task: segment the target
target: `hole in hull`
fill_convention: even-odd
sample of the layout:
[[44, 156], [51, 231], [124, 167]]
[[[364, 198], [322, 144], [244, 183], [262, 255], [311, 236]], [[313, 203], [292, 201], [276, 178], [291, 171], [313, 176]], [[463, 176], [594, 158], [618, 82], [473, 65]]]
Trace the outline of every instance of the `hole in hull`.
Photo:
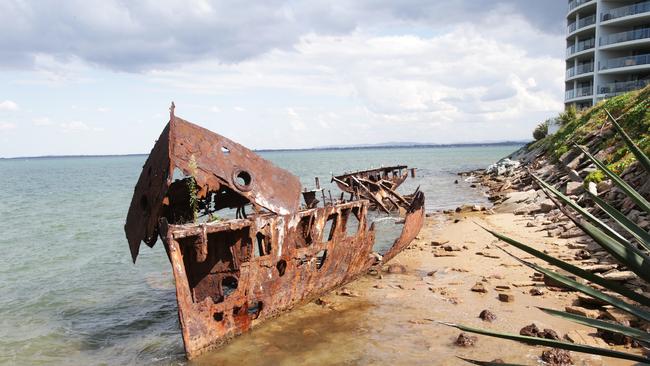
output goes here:
[[316, 263], [317, 269], [321, 269], [324, 264], [327, 257], [327, 250], [320, 250], [316, 255]]
[[279, 260], [276, 266], [279, 276], [282, 277], [285, 273], [287, 265], [286, 261], [282, 259], [280, 260]]

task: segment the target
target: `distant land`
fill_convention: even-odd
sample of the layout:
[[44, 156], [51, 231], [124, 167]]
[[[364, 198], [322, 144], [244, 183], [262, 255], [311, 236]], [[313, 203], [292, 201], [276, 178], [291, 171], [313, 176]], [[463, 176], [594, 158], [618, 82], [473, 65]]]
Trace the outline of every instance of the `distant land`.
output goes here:
[[[256, 149], [251, 149], [256, 152], [275, 152], [298, 151], [316, 151], [339, 150], [377, 149], [400, 148], [434, 148], [457, 147], [503, 146], [508, 145], [523, 145], [529, 143], [530, 139], [525, 141], [511, 141], [489, 142], [461, 143], [442, 144], [430, 143], [402, 142], [391, 142], [372, 144], [346, 145], [331, 145], [318, 147], [304, 148]], [[37, 156], [1, 157], [0, 160], [31, 159], [71, 158], [117, 157], [134, 156], [145, 156], [149, 153], [134, 153], [132, 154], [111, 154], [97, 155], [93, 154], [83, 155], [47, 155]]]

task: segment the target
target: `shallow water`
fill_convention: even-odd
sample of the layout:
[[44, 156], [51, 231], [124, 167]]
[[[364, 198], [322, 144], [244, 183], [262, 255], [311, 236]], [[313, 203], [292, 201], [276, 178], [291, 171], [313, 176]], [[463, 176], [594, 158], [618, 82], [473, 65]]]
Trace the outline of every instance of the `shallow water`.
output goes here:
[[[0, 340], [0, 363], [15, 364], [131, 364], [138, 363], [185, 364], [176, 311], [175, 295], [169, 265], [160, 244], [152, 249], [143, 246], [137, 265], [132, 264], [123, 230], [123, 226], [133, 189], [146, 156], [123, 157], [60, 158], [0, 160], [0, 220], [3, 224], [0, 240]], [[403, 163], [418, 168], [416, 179], [408, 179], [399, 191], [409, 194], [419, 185], [426, 195], [428, 210], [455, 207], [463, 203], [485, 203], [485, 197], [465, 184], [453, 185], [457, 172], [484, 167], [515, 150], [518, 146], [507, 146], [373, 149], [325, 151], [266, 152], [261, 155], [299, 176], [304, 186], [313, 187], [313, 176], [319, 176], [323, 183], [328, 181], [332, 173]], [[320, 357], [336, 349], [343, 339], [364, 328], [360, 313], [369, 314], [380, 305], [371, 303], [353, 308], [345, 321], [325, 318], [279, 318], [276, 323], [283, 328], [282, 346], [273, 342], [277, 335], [244, 337], [226, 348], [232, 355], [227, 361], [237, 360], [237, 352], [253, 352], [261, 355], [266, 348], [272, 350], [263, 358], [273, 364], [328, 363], [328, 357]], [[388, 332], [364, 342], [342, 342], [350, 349], [372, 349], [372, 342], [386, 342], [396, 335]], [[302, 334], [305, 321], [313, 323], [315, 331], [324, 336], [312, 346]], [[291, 347], [296, 350], [295, 357], [279, 351], [277, 359], [270, 357], [274, 347]], [[383, 232], [391, 233], [395, 226], [390, 220], [378, 226], [378, 237]], [[384, 363], [371, 358], [336, 360], [354, 363]], [[318, 350], [302, 357], [298, 351], [308, 346]], [[227, 353], [222, 349], [212, 355]]]

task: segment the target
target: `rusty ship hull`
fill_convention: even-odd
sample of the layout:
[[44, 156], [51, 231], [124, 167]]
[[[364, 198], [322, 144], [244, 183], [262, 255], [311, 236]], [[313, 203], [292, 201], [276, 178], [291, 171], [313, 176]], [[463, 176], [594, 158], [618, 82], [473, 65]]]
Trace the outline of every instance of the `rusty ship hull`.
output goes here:
[[[152, 247], [159, 235], [163, 243], [173, 271], [183, 342], [187, 357], [194, 358], [207, 350], [218, 346], [264, 321], [343, 285], [392, 258], [409, 244], [421, 229], [424, 219], [424, 194], [417, 192], [406, 214], [401, 234], [383, 255], [373, 252], [375, 237], [374, 225], [367, 225], [369, 201], [360, 199], [307, 209], [300, 209], [300, 186], [297, 178], [236, 143], [174, 116], [172, 109], [170, 121], [156, 143], [144, 167], [134, 193], [125, 228], [134, 263], [138, 254], [141, 240]], [[187, 197], [186, 181], [175, 180], [172, 173], [178, 169], [192, 177], [194, 198], [202, 203], [201, 210], [236, 208], [239, 218], [200, 223], [189, 219], [193, 201]], [[254, 212], [245, 214], [245, 206]]]

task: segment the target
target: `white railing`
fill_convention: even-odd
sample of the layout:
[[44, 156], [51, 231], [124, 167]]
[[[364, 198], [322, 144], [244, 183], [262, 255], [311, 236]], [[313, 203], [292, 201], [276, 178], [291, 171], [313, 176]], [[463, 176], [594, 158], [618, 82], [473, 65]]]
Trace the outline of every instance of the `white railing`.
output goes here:
[[614, 44], [624, 42], [641, 39], [650, 38], [650, 28], [643, 28], [624, 32], [617, 33], [600, 38], [600, 45], [602, 46]]
[[606, 21], [627, 16], [634, 15], [647, 12], [650, 12], [650, 1], [648, 1], [639, 3], [612, 9], [602, 13], [602, 21]]
[[644, 55], [630, 56], [624, 57], [614, 58], [604, 61], [600, 65], [600, 70], [614, 69], [617, 68], [635, 66], [641, 65], [650, 64], [650, 54], [642, 54]]
[[600, 85], [598, 89], [600, 94], [605, 94], [608, 96], [613, 96], [617, 95], [631, 91], [641, 89], [650, 84], [650, 79], [643, 79], [639, 80], [624, 82], [617, 82]]

